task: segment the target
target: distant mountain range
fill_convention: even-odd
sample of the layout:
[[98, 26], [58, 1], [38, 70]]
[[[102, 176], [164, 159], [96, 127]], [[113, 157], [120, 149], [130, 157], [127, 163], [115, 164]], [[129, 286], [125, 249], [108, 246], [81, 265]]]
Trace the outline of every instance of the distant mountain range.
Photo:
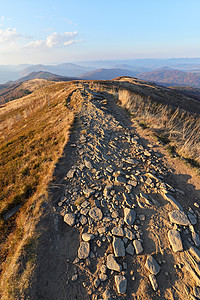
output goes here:
[[183, 86], [200, 87], [200, 73], [196, 73], [186, 72], [174, 70], [157, 70], [152, 72], [142, 73], [138, 74], [137, 77], [141, 79], [154, 82], [163, 84], [166, 86]]
[[112, 79], [116, 77], [122, 76], [126, 76], [135, 77], [140, 72], [136, 72], [124, 69], [117, 68], [111, 69], [106, 69], [102, 68], [104, 69], [100, 69], [86, 73], [80, 76], [81, 79], [90, 80], [108, 80]]
[[[174, 70], [193, 73], [200, 73], [200, 58], [174, 58], [170, 59], [131, 59], [127, 60], [89, 61], [84, 61], [73, 63], [64, 63], [52, 65], [37, 64], [37, 65], [24, 64], [18, 65], [0, 65], [0, 84], [5, 83], [9, 81], [14, 81], [20, 78], [28, 75], [33, 72], [39, 72], [41, 71], [56, 74], [60, 76], [75, 77], [82, 77], [86, 75], [89, 76], [93, 74], [86, 74], [88, 73], [103, 69], [119, 69], [123, 70], [121, 74], [123, 75], [125, 69], [126, 71], [125, 75], [128, 75], [128, 70], [134, 72], [134, 76], [138, 75], [136, 74], [152, 72], [159, 70]], [[108, 76], [113, 72], [115, 78], [118, 76], [117, 70], [115, 75], [113, 71], [104, 71], [100, 79], [109, 79], [104, 77], [104, 73], [107, 72]]]

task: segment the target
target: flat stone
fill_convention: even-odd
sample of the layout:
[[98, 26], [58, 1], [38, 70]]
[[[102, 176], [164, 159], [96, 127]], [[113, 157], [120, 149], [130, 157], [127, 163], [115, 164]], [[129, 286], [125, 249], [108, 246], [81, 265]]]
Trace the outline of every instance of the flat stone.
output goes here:
[[115, 177], [115, 181], [118, 183], [126, 184], [126, 180], [125, 177], [120, 176], [116, 176], [118, 177]]
[[91, 233], [85, 233], [83, 234], [82, 235], [82, 240], [86, 242], [90, 241], [90, 240], [94, 239], [94, 235]]
[[125, 256], [125, 249], [123, 240], [122, 240], [119, 238], [113, 237], [113, 243], [112, 243], [115, 256], [116, 257], [121, 257]]
[[188, 218], [190, 222], [192, 225], [196, 225], [197, 223], [197, 217], [193, 214], [189, 212], [188, 212], [187, 216], [188, 214]]
[[122, 270], [122, 266], [116, 262], [115, 257], [113, 254], [109, 254], [107, 257], [107, 264], [106, 264], [108, 269], [109, 269], [119, 272]]
[[111, 235], [122, 236], [120, 237], [124, 236], [124, 231], [122, 227], [114, 227], [111, 232], [113, 234]]
[[80, 223], [83, 225], [87, 224], [87, 219], [83, 214], [80, 218]]
[[160, 266], [153, 257], [154, 256], [148, 255], [147, 258], [145, 265], [145, 266], [152, 274], [157, 275], [160, 271], [161, 267], [160, 269]]
[[200, 247], [200, 239], [199, 235], [195, 232], [192, 232], [192, 239], [197, 247]]
[[130, 255], [134, 255], [134, 248], [132, 244], [129, 244], [126, 249], [126, 252]]
[[168, 201], [173, 205], [179, 210], [182, 210], [183, 212], [183, 208], [182, 207], [178, 202], [171, 194], [167, 193], [163, 193], [162, 196], [163, 194], [164, 199]]
[[127, 283], [127, 278], [126, 280], [125, 276], [121, 275], [115, 275], [115, 283], [117, 288], [117, 292], [120, 294], [124, 294], [126, 293]]
[[182, 211], [178, 210], [173, 210], [175, 211], [172, 211], [168, 213], [170, 221], [173, 223], [184, 226], [188, 226], [191, 225], [191, 224], [186, 214]]
[[68, 214], [65, 214], [64, 218], [64, 222], [68, 224], [69, 226], [73, 226], [75, 223], [75, 214], [71, 213], [66, 213]]
[[169, 241], [172, 247], [172, 249], [174, 252], [183, 251], [183, 247], [181, 237], [179, 231], [172, 229], [173, 230], [169, 230], [168, 235]]
[[134, 240], [133, 243], [136, 253], [137, 254], [139, 254], [143, 252], [143, 249], [141, 241], [137, 240]]
[[91, 208], [89, 212], [89, 216], [96, 221], [97, 221], [101, 220], [103, 216], [102, 212], [99, 208], [95, 207], [93, 208]]
[[128, 225], [133, 225], [134, 222], [136, 218], [136, 212], [132, 209], [128, 208], [124, 208], [124, 222]]
[[127, 184], [132, 186], [135, 187], [137, 186], [137, 181], [132, 180], [128, 180]]
[[82, 243], [81, 241], [78, 251], [78, 258], [80, 259], [84, 259], [88, 258], [88, 257], [90, 253], [90, 244], [87, 242], [83, 241]]
[[150, 282], [154, 291], [156, 291], [158, 288], [158, 284], [156, 278], [157, 277], [153, 274], [150, 274], [149, 277]]
[[134, 236], [135, 237], [131, 230], [127, 229], [129, 228], [124, 228], [124, 232], [125, 238], [126, 236], [129, 240], [133, 240]]

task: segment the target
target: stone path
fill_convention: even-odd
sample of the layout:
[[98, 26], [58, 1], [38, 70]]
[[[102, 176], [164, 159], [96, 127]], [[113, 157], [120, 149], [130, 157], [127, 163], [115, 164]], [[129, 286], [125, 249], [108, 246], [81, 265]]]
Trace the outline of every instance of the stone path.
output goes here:
[[[196, 212], [192, 208], [185, 210], [177, 198], [181, 199], [184, 193], [167, 182], [170, 171], [163, 166], [160, 154], [156, 152], [151, 144], [145, 147], [133, 128], [126, 126], [122, 115], [118, 117], [116, 111], [112, 111], [104, 94], [86, 89], [82, 93], [84, 100], [83, 106], [78, 116], [79, 128], [76, 142], [72, 144], [73, 154], [76, 159], [75, 163], [66, 174], [65, 181], [65, 193], [58, 205], [57, 210], [62, 217], [67, 231], [69, 226], [75, 228], [79, 233], [80, 238], [78, 251], [74, 255], [74, 261], [75, 271], [71, 278], [71, 282], [77, 282], [84, 287], [87, 293], [82, 299], [123, 299], [179, 299], [168, 296], [169, 294], [161, 295], [159, 291], [165, 285], [168, 290], [175, 285], [175, 280], [168, 268], [184, 270], [196, 283], [194, 291], [188, 290], [195, 297], [200, 294], [200, 270], [199, 266], [200, 260], [200, 241], [198, 233], [195, 229], [198, 219]], [[149, 291], [149, 298], [141, 291], [141, 298], [137, 298], [136, 292], [143, 288]], [[175, 260], [168, 257], [176, 255], [178, 263], [173, 266]], [[167, 267], [165, 256], [170, 261]], [[186, 295], [186, 292], [179, 291], [181, 295]], [[186, 290], [188, 285], [184, 284]]]

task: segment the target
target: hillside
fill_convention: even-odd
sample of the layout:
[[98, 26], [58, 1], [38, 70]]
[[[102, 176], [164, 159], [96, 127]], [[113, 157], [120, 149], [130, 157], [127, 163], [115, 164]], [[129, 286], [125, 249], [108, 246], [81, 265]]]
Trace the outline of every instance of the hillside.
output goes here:
[[[196, 294], [195, 286], [200, 283], [200, 273], [197, 265], [200, 260], [199, 240], [200, 192], [199, 176], [200, 166], [200, 103], [175, 91], [138, 79], [127, 77], [120, 77], [113, 80], [91, 81], [52, 82], [43, 80], [43, 86], [37, 87], [41, 80], [36, 80], [34, 90], [31, 94], [19, 99], [11, 101], [0, 108], [0, 158], [1, 203], [0, 208], [1, 242], [0, 246], [1, 260], [0, 289], [3, 299], [92, 299], [124, 299], [141, 298], [145, 300], [187, 299], [187, 294]], [[31, 89], [32, 81], [22, 83]]]
[[149, 81], [163, 83], [168, 85], [187, 86], [196, 87], [200, 87], [200, 74], [196, 73], [177, 71], [179, 70], [155, 70], [155, 71], [144, 73], [137, 75], [138, 78]]
[[[65, 81], [71, 81], [76, 79], [74, 78], [61, 76], [47, 72], [39, 71], [41, 72], [33, 72], [24, 77], [21, 78], [13, 82], [9, 82], [5, 84], [0, 85], [0, 105], [1, 105], [8, 102], [22, 97], [29, 94], [36, 89], [39, 88], [44, 85], [46, 85], [49, 83], [46, 81], [51, 81], [51, 83], [56, 82]], [[30, 83], [24, 83], [28, 81]]]
[[136, 71], [132, 71], [124, 69], [114, 68], [116, 69], [108, 69], [102, 68], [104, 69], [100, 69], [86, 73], [82, 74], [80, 77], [81, 79], [88, 80], [108, 80], [112, 79], [116, 77], [123, 76], [129, 76], [134, 77], [139, 73]]
[[[30, 94], [37, 89], [49, 84], [49, 82], [47, 80], [41, 79], [34, 79], [26, 82], [12, 83], [7, 84], [5, 85], [0, 85], [0, 105], [2, 105], [10, 101], [21, 98], [22, 97]], [[53, 84], [53, 82], [50, 83], [51, 84]]]

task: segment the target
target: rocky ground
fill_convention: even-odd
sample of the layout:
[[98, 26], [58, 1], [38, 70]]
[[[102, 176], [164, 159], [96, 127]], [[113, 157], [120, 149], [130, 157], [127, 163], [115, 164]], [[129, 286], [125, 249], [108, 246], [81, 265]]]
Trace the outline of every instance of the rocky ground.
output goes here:
[[118, 106], [112, 97], [98, 91], [90, 90], [87, 85], [80, 87], [83, 99], [83, 106], [77, 117], [77, 122], [69, 144], [55, 171], [56, 183], [49, 188], [52, 195], [53, 209], [49, 203], [43, 204], [47, 214], [40, 226], [44, 231], [40, 238], [38, 261], [38, 266], [29, 297], [33, 299], [200, 299], [200, 244], [198, 219], [200, 215], [200, 193], [193, 185], [193, 190], [186, 185], [179, 187], [173, 177], [173, 171], [164, 162], [162, 153], [157, 150], [157, 143], [144, 143], [142, 138], [137, 134], [125, 111]]

